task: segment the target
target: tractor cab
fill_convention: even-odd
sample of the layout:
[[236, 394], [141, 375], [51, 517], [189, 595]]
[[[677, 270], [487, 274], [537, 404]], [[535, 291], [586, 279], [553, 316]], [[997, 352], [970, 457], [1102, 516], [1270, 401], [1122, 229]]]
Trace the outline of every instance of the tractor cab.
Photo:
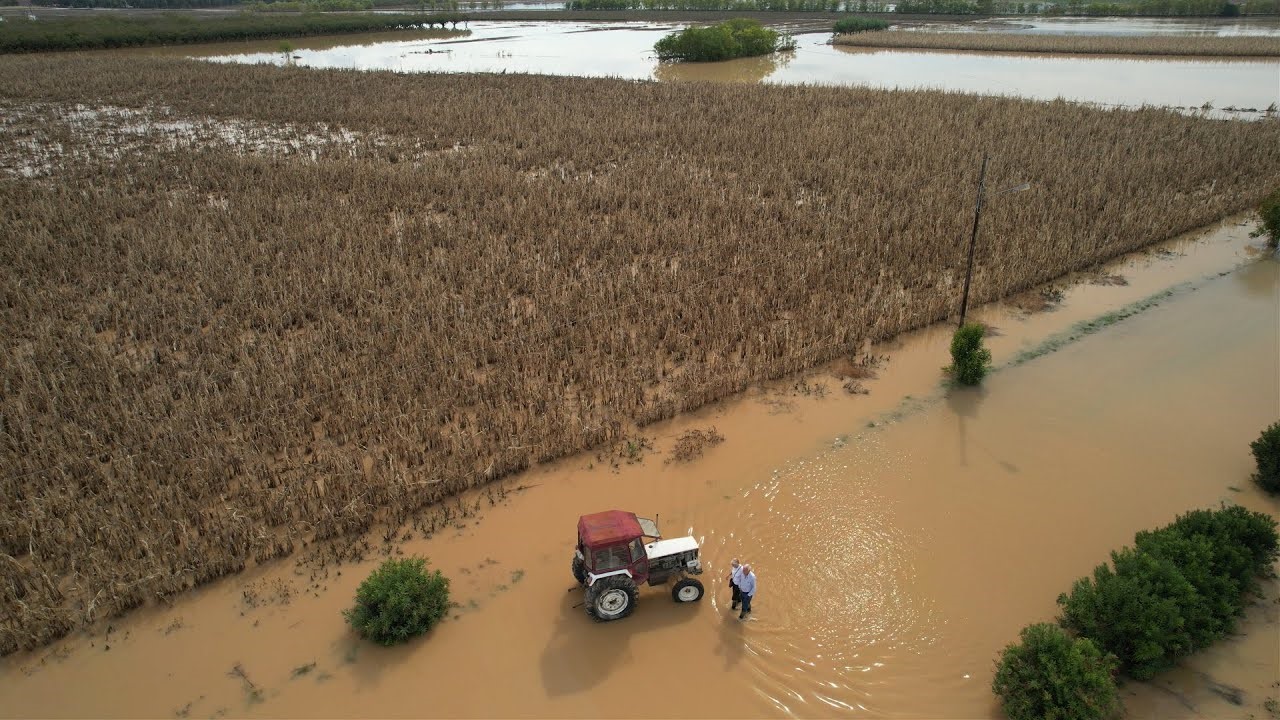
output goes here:
[[676, 577], [673, 598], [678, 602], [692, 602], [700, 599], [703, 593], [702, 583], [688, 576], [702, 573], [698, 542], [692, 537], [663, 539], [655, 521], [624, 511], [612, 510], [579, 517], [577, 544], [572, 562], [573, 576], [586, 590], [588, 612], [598, 620], [613, 620], [629, 614], [637, 598], [637, 585], [660, 585]]
[[577, 559], [581, 559], [582, 577], [578, 580], [585, 583], [592, 576], [600, 576], [626, 570], [637, 584], [643, 584], [648, 578], [648, 557], [644, 545], [645, 537], [658, 539], [662, 536], [653, 520], [638, 517], [632, 513], [614, 510], [583, 516], [579, 519], [577, 553], [575, 559], [575, 577], [579, 576]]

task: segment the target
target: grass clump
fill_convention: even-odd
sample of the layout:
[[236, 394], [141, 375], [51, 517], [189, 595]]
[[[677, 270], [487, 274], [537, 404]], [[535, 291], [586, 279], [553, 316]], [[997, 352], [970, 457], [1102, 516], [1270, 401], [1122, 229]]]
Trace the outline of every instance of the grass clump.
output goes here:
[[655, 52], [660, 60], [674, 60], [694, 62], [708, 62], [763, 55], [794, 48], [794, 42], [774, 31], [764, 27], [758, 21], [742, 18], [735, 18], [711, 27], [691, 27], [671, 34], [659, 40], [654, 47]]
[[1257, 439], [1250, 446], [1256, 462], [1257, 472], [1254, 476], [1254, 480], [1267, 492], [1273, 494], [1280, 493], [1280, 421], [1277, 421], [1263, 431]]
[[1274, 250], [1280, 247], [1280, 189], [1277, 189], [1261, 201], [1257, 209], [1261, 219], [1261, 226], [1251, 235], [1255, 237], [1265, 237], [1268, 247]]
[[992, 357], [990, 351], [983, 346], [985, 327], [979, 323], [966, 323], [954, 333], [951, 344], [952, 365], [948, 369], [954, 380], [963, 385], [979, 385], [990, 369]]
[[355, 607], [343, 612], [346, 619], [361, 636], [383, 645], [394, 645], [426, 632], [436, 625], [445, 615], [450, 607], [449, 582], [439, 570], [427, 571], [424, 558], [388, 559], [362, 583], [357, 591]]
[[998, 661], [992, 689], [1001, 699], [1004, 712], [1010, 720], [1042, 720], [1046, 719], [1099, 720], [1112, 716], [1120, 708], [1114, 675], [1118, 664], [1114, 656], [1102, 652], [1088, 639], [1072, 637], [1056, 624], [1040, 623], [1023, 628], [1020, 636], [1021, 642], [1007, 646]]
[[885, 20], [855, 16], [840, 19], [834, 24], [833, 31], [834, 34], [845, 34], [869, 31], [884, 30], [888, 28], [890, 24]]

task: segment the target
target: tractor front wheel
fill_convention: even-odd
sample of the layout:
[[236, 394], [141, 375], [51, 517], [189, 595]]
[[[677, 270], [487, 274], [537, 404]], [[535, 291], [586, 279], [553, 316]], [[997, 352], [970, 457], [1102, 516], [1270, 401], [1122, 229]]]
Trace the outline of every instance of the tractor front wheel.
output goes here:
[[598, 621], [610, 621], [624, 618], [632, 612], [638, 599], [638, 594], [636, 586], [632, 579], [624, 575], [616, 575], [597, 580], [594, 584], [587, 588], [585, 602], [587, 613]]
[[672, 597], [674, 601], [679, 603], [696, 602], [700, 600], [704, 593], [704, 586], [699, 580], [691, 578], [684, 578], [676, 583], [672, 590]]
[[575, 579], [580, 585], [585, 584], [587, 579], [587, 573], [585, 568], [585, 564], [582, 558], [575, 554], [572, 560], [572, 572]]

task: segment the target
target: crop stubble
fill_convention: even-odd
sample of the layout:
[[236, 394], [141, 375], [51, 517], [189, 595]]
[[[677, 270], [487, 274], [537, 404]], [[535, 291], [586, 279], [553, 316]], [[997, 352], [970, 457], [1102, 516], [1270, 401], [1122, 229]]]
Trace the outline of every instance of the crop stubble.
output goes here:
[[1156, 35], [1148, 36], [1043, 35], [985, 32], [942, 32], [890, 30], [836, 35], [833, 44], [862, 47], [909, 49], [933, 49], [990, 52], [1105, 54], [1216, 57], [1280, 57], [1280, 38], [1267, 36], [1246, 36], [1240, 37]]
[[[1001, 297], [1249, 207], [1280, 174], [1280, 124], [1210, 121], [1159, 111], [1129, 112], [925, 92], [659, 84], [543, 77], [421, 76], [218, 65], [161, 59], [70, 55], [0, 58], [0, 276], [1, 378], [0, 653], [38, 646], [80, 626], [323, 540], [406, 519], [429, 504], [530, 465], [616, 439], [630, 430], [947, 316], [957, 304], [979, 154], [993, 152], [989, 188], [1030, 181], [1031, 191], [991, 202], [984, 217], [973, 290], [977, 302]], [[211, 118], [234, 131], [209, 132]]]

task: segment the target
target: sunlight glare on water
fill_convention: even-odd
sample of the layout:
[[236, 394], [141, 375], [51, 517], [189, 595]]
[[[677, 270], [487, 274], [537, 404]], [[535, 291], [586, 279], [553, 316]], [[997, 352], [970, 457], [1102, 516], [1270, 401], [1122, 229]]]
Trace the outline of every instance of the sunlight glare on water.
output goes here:
[[752, 664], [758, 687], [779, 710], [796, 715], [874, 707], [874, 689], [884, 669], [916, 656], [933, 644], [942, 626], [930, 599], [921, 596], [915, 586], [915, 559], [929, 535], [905, 522], [897, 502], [878, 491], [876, 477], [890, 473], [901, 482], [912, 482], [903, 459], [885, 451], [874, 435], [852, 445], [780, 467], [745, 494], [762, 496], [749, 506], [744, 502], [726, 503], [730, 515], [714, 519], [715, 525], [735, 527], [735, 537], [721, 542], [726, 555], [736, 555], [752, 565], [760, 580], [758, 607], [768, 608], [753, 619], [748, 644], [753, 656], [768, 660]]

